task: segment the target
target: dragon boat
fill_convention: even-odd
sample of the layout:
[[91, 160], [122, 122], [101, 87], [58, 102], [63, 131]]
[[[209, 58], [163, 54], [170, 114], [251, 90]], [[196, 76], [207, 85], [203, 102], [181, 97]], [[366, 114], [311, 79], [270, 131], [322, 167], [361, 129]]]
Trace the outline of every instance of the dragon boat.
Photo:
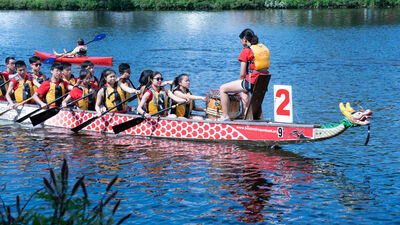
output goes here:
[[[319, 141], [331, 138], [340, 134], [350, 127], [355, 127], [370, 124], [369, 119], [372, 113], [370, 110], [355, 111], [347, 102], [346, 108], [341, 102], [340, 109], [346, 118], [336, 123], [322, 124], [313, 124], [285, 123], [260, 120], [249, 121], [245, 120], [224, 121], [206, 120], [197, 120], [162, 117], [153, 117], [149, 120], [145, 120], [139, 124], [122, 132], [121, 135], [131, 135], [184, 140], [194, 141], [219, 142], [241, 144], [248, 144], [262, 146], [271, 146], [300, 143]], [[96, 116], [96, 112], [92, 111], [83, 111], [75, 109], [63, 109], [57, 114], [39, 125], [43, 127], [47, 126], [67, 128], [73, 128], [88, 120]], [[130, 114], [107, 113], [83, 129], [92, 132], [114, 133], [112, 127], [132, 119], [141, 117], [140, 115]], [[2, 120], [15, 121], [31, 112], [38, 109], [37, 105], [25, 104], [0, 116]], [[0, 101], [0, 112], [7, 111], [9, 107], [6, 101]], [[31, 121], [28, 119], [22, 123], [32, 126]]]

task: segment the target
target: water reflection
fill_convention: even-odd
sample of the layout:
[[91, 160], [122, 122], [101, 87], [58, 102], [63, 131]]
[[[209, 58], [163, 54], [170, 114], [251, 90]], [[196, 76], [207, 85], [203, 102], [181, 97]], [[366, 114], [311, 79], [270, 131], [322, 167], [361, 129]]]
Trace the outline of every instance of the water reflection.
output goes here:
[[[48, 167], [58, 168], [62, 158], [67, 157], [75, 177], [83, 175], [87, 176], [87, 183], [95, 188], [99, 196], [102, 191], [98, 183], [107, 183], [114, 175], [118, 174], [120, 179], [117, 185], [125, 190], [121, 192], [125, 201], [130, 202], [136, 194], [145, 195], [135, 201], [145, 205], [148, 198], [159, 199], [157, 207], [157, 213], [162, 215], [177, 207], [181, 207], [184, 202], [199, 202], [204, 203], [212, 199], [220, 204], [214, 205], [211, 215], [232, 215], [239, 221], [250, 223], [272, 220], [290, 212], [290, 209], [282, 209], [291, 199], [293, 185], [312, 182], [313, 163], [295, 154], [279, 150], [257, 151], [253, 149], [247, 150], [241, 147], [232, 145], [199, 143], [101, 135], [75, 135], [65, 134], [64, 129], [35, 129], [31, 131], [27, 129], [22, 130], [3, 126], [0, 130], [3, 136], [13, 136], [15, 149], [4, 147], [8, 144], [1, 141], [2, 157], [2, 168], [9, 167], [14, 167], [2, 174], [2, 182], [21, 179], [16, 174], [16, 170], [32, 183], [40, 184], [41, 179]], [[29, 191], [30, 185], [20, 183], [16, 188]], [[199, 194], [208, 191], [207, 198], [199, 200], [194, 198]], [[145, 208], [138, 212], [148, 215]], [[41, 145], [35, 145], [36, 140], [40, 140]], [[187, 215], [198, 217], [197, 213]], [[131, 184], [136, 188], [130, 189]], [[185, 205], [190, 209], [192, 205]]]

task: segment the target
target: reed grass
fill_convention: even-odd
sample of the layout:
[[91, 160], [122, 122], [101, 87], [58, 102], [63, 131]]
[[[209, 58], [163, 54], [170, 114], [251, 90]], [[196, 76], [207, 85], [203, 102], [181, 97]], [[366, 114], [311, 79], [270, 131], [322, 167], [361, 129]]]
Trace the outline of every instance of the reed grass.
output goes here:
[[400, 7], [400, 0], [0, 0], [0, 9], [19, 9], [42, 10], [129, 10], [207, 10], [252, 9], [283, 8], [326, 8], [330, 7], [339, 8], [377, 7]]
[[[89, 200], [84, 176], [79, 178], [72, 187], [68, 183], [69, 172], [67, 162], [64, 158], [60, 174], [56, 175], [53, 169], [49, 170], [50, 178], [43, 178], [43, 187], [32, 194], [21, 208], [20, 198], [17, 194], [16, 198], [15, 209], [14, 211], [11, 206], [6, 204], [0, 196], [0, 224], [8, 225], [27, 224], [58, 224], [62, 225], [85, 224], [97, 225], [104, 224], [121, 224], [132, 215], [128, 214], [117, 222], [114, 221], [115, 214], [120, 204], [120, 200], [116, 201], [111, 207], [106, 207], [114, 202], [118, 192], [116, 191], [111, 192], [112, 187], [118, 179], [118, 176], [114, 177], [107, 186], [102, 198], [96, 203]], [[33, 207], [29, 209], [27, 208], [32, 198], [42, 199], [46, 204]], [[79, 188], [83, 193], [78, 195]]]

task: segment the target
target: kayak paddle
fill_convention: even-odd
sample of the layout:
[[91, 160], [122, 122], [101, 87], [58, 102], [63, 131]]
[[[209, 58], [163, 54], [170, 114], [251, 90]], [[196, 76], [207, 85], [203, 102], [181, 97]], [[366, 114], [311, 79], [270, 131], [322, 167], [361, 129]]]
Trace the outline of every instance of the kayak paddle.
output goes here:
[[[30, 117], [31, 122], [33, 126], [35, 126], [58, 114], [61, 110], [64, 107], [53, 107], [49, 109], [48, 109], [43, 112], [37, 114]], [[67, 104], [67, 106], [71, 106], [77, 102], [94, 94], [95, 92], [92, 93], [77, 99]]]
[[[95, 41], [99, 41], [105, 38], [107, 36], [103, 33], [96, 35], [93, 40], [90, 41], [85, 44], [87, 45]], [[43, 61], [43, 63], [45, 63], [52, 64], [56, 59], [65, 56], [63, 55], [71, 52], [74, 50], [72, 50], [68, 52], [54, 58], [48, 58]]]
[[79, 131], [87, 126], [93, 122], [97, 119], [101, 117], [107, 113], [118, 107], [123, 104], [127, 102], [129, 102], [137, 98], [137, 95], [133, 95], [133, 96], [112, 107], [106, 111], [100, 114], [102, 115], [98, 116], [95, 116], [91, 118], [77, 126], [70, 129], [74, 132], [79, 132]]
[[[117, 134], [128, 129], [137, 125], [141, 123], [146, 119], [142, 116], [142, 117], [135, 118], [119, 124], [112, 127], [113, 130], [115, 134]], [[150, 116], [154, 116], [164, 112], [171, 109], [175, 108], [180, 105], [184, 104], [187, 102], [183, 102], [171, 106], [171, 107], [166, 108], [150, 115]]]

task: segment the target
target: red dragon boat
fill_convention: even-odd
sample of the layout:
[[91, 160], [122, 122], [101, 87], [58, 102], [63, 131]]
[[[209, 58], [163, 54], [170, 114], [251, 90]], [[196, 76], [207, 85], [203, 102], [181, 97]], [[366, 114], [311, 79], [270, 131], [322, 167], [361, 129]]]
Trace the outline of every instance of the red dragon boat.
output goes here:
[[[337, 123], [320, 124], [281, 123], [262, 120], [255, 121], [239, 120], [223, 122], [211, 120], [197, 120], [159, 117], [154, 117], [149, 120], [145, 120], [140, 124], [122, 132], [121, 134], [152, 137], [195, 141], [218, 142], [242, 144], [249, 144], [263, 146], [270, 146], [299, 143], [319, 141], [334, 137], [340, 134], [350, 127], [354, 127], [369, 124], [368, 119], [372, 113], [371, 111], [356, 112], [349, 106], [345, 107], [341, 103], [341, 110], [346, 117], [348, 117]], [[73, 128], [93, 117], [97, 115], [95, 111], [83, 111], [75, 109], [63, 109], [56, 115], [39, 125], [66, 128]], [[108, 113], [83, 129], [85, 130], [95, 132], [114, 133], [111, 127], [141, 116], [132, 114], [128, 114]], [[39, 108], [38, 106], [25, 104], [0, 116], [0, 119], [11, 121], [15, 121], [33, 111]], [[9, 109], [6, 101], [0, 101], [0, 112]], [[25, 120], [24, 124], [31, 124], [30, 120]]]
[[113, 57], [90, 57], [86, 56], [72, 57], [66, 57], [60, 56], [62, 57], [57, 57], [56, 55], [42, 52], [38, 51], [35, 50], [35, 55], [37, 56], [43, 61], [49, 58], [55, 58], [54, 62], [55, 61], [60, 62], [67, 62], [71, 63], [80, 64], [83, 62], [88, 60], [92, 61], [95, 65], [112, 66], [112, 63]]

